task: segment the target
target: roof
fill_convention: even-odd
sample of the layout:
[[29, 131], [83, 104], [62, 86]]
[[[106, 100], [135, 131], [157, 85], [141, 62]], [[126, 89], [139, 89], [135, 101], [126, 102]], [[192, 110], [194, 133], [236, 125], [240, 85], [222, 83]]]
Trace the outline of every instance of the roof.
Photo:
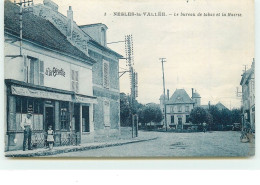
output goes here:
[[187, 93], [184, 89], [176, 89], [172, 96], [170, 98], [167, 104], [173, 104], [188, 103], [194, 103]]
[[[71, 55], [75, 57], [90, 61], [93, 63], [96, 62], [74, 46], [67, 40], [66, 36], [61, 33], [51, 22], [35, 15], [31, 13], [23, 14], [23, 39], [33, 42], [45, 47], [67, 54]], [[19, 36], [19, 29], [20, 25], [19, 20], [19, 7], [13, 3], [7, 0], [4, 6], [4, 26], [5, 32], [15, 35], [15, 36]]]
[[209, 107], [209, 105], [200, 105], [199, 107], [203, 108], [204, 109], [208, 109]]
[[219, 102], [219, 104], [218, 102], [215, 106], [220, 110], [227, 109], [229, 109], [223, 105], [223, 104]]
[[196, 92], [194, 92], [192, 97], [195, 98], [201, 98], [200, 94]]
[[101, 23], [95, 23], [93, 24], [80, 25], [77, 27], [81, 27], [79, 28], [84, 27], [91, 27], [100, 26], [104, 26], [107, 30], [107, 26], [105, 24]]

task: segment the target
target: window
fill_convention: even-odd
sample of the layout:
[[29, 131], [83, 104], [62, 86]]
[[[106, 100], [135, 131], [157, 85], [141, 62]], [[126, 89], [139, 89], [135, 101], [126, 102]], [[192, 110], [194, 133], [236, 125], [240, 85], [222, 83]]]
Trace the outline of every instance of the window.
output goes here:
[[110, 125], [110, 102], [108, 101], [104, 101], [104, 125], [107, 127], [111, 126]]
[[174, 106], [171, 106], [170, 111], [171, 112], [173, 113], [174, 111]]
[[186, 123], [189, 123], [190, 121], [190, 116], [188, 115], [186, 115]]
[[44, 62], [38, 59], [31, 57], [24, 57], [24, 80], [25, 82], [37, 85], [44, 85]]
[[25, 117], [28, 112], [31, 112], [33, 115], [32, 120], [33, 118], [32, 126], [34, 131], [35, 130], [43, 130], [43, 101], [42, 99], [38, 99], [25, 97], [21, 97], [17, 96], [16, 99], [16, 123], [20, 125], [21, 120]]
[[174, 121], [174, 116], [172, 114], [171, 118], [171, 122], [173, 125]]
[[180, 105], [178, 105], [178, 112], [182, 112], [182, 106]]
[[189, 112], [189, 106], [185, 106], [185, 111], [188, 112]]
[[60, 118], [61, 126], [61, 130], [68, 130], [69, 122], [69, 103], [67, 102], [60, 102]]
[[73, 91], [77, 93], [79, 92], [79, 75], [78, 71], [72, 70], [71, 71], [71, 87], [72, 91]]
[[104, 88], [110, 89], [109, 88], [109, 77], [110, 79], [109, 74], [109, 65], [108, 61], [103, 60], [103, 84]]

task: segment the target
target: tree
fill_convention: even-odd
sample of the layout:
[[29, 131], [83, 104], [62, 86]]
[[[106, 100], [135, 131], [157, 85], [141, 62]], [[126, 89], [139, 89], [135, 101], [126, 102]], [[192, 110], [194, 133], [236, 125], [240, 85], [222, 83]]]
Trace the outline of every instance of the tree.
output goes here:
[[131, 125], [130, 120], [130, 106], [127, 95], [124, 93], [120, 93], [120, 116], [121, 126], [129, 126]]
[[223, 126], [227, 126], [227, 125], [231, 124], [231, 111], [227, 109], [222, 109], [220, 112], [221, 119], [220, 122]]
[[200, 107], [196, 107], [191, 111], [190, 116], [191, 122], [194, 124], [199, 124], [207, 121], [207, 114], [205, 110], [206, 109], [204, 109]]
[[238, 109], [232, 109], [231, 114], [231, 122], [234, 123], [241, 123], [241, 111]]
[[220, 124], [221, 117], [219, 109], [215, 106], [210, 106], [209, 111], [209, 112], [212, 116], [213, 120], [213, 126], [215, 126], [219, 124]]
[[155, 122], [157, 123], [162, 121], [163, 117], [162, 112], [159, 106], [155, 104], [150, 104], [146, 105], [139, 109], [138, 114], [139, 118], [139, 122], [142, 123], [147, 124], [145, 123]]
[[208, 110], [207, 112], [206, 110], [206, 122], [208, 125], [209, 130], [212, 130], [213, 124], [213, 117]]

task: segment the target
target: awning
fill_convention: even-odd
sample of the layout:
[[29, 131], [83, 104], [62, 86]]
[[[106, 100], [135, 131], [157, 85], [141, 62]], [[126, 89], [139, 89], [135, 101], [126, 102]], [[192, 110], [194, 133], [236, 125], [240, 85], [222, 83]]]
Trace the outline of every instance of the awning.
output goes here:
[[12, 85], [11, 88], [11, 93], [14, 95], [25, 96], [39, 98], [51, 99], [55, 100], [68, 101], [72, 101], [72, 98], [70, 94], [65, 94], [53, 92], [46, 91], [33, 89], [29, 88], [16, 86]]
[[84, 97], [79, 95], [75, 95], [75, 102], [78, 103], [82, 103], [93, 104], [97, 104], [98, 102], [97, 103], [97, 98], [95, 97]]

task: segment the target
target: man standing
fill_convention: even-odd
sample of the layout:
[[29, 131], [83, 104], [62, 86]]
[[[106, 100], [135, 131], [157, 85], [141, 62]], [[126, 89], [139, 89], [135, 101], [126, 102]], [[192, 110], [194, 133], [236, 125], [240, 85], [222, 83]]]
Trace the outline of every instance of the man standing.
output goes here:
[[28, 150], [32, 150], [31, 143], [32, 127], [32, 123], [31, 119], [32, 115], [33, 114], [29, 113], [28, 112], [27, 117], [24, 118], [21, 123], [21, 126], [24, 131], [23, 149], [24, 152], [26, 148], [26, 143], [28, 139]]

